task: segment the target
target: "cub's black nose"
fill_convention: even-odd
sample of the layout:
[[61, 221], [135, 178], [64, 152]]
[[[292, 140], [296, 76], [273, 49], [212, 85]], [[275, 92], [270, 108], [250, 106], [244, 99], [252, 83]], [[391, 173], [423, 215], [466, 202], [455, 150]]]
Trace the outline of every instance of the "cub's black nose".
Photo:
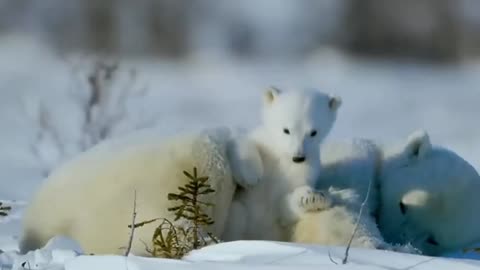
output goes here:
[[305, 161], [305, 157], [303, 156], [296, 156], [292, 158], [293, 162], [296, 163], [301, 163]]

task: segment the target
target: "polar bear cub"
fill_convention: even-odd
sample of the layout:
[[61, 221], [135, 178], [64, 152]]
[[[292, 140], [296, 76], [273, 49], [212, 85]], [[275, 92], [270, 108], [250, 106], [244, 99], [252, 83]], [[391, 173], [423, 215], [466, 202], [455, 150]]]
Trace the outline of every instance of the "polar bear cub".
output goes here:
[[258, 150], [261, 158], [263, 175], [259, 184], [250, 189], [237, 191], [230, 212], [223, 240], [288, 240], [288, 233], [284, 230], [296, 219], [297, 203], [292, 203], [289, 194], [298, 188], [303, 186], [302, 191], [306, 197], [315, 202], [311, 207], [320, 209], [328, 205], [325, 197], [318, 193], [311, 192], [313, 183], [320, 173], [320, 144], [329, 133], [336, 119], [337, 110], [341, 104], [341, 98], [314, 90], [282, 91], [276, 88], [272, 88], [265, 92], [263, 111], [263, 121], [261, 125], [251, 132], [250, 137]]

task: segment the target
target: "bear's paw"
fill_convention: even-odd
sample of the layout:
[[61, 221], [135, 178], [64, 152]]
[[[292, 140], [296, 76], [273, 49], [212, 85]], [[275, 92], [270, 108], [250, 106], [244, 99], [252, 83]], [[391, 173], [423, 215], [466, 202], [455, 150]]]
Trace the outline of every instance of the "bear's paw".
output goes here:
[[319, 211], [329, 209], [332, 205], [332, 200], [326, 192], [312, 189], [310, 186], [302, 186], [294, 190], [292, 194], [292, 200], [297, 204], [299, 208], [306, 212]]

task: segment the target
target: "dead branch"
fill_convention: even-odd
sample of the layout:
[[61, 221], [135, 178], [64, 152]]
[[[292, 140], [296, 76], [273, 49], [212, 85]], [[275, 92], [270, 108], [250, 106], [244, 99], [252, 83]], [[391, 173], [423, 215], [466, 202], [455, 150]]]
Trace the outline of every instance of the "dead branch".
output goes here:
[[331, 255], [331, 253], [329, 249], [328, 251], [328, 255], [331, 262], [337, 265], [339, 264], [333, 259], [333, 257]]
[[133, 224], [133, 227], [132, 224], [127, 226], [129, 227], [127, 228], [137, 228], [142, 227], [149, 224], [154, 222], [160, 220], [160, 218], [154, 218], [156, 219], [147, 220], [149, 221], [144, 221], [139, 223]]
[[132, 221], [131, 226], [130, 224], [131, 230], [130, 235], [126, 251], [125, 252], [125, 256], [128, 256], [131, 250], [133, 241], [135, 228], [136, 228], [135, 224], [136, 214], [137, 216], [136, 207], [136, 190], [134, 190], [134, 195], [133, 208]]
[[346, 264], [348, 260], [349, 252], [350, 248], [359, 225], [362, 214], [365, 207], [369, 198], [372, 184], [373, 180], [373, 178], [371, 178], [369, 182], [369, 184], [366, 195], [363, 202], [362, 202], [359, 213], [357, 219], [356, 223], [351, 236], [348, 243], [347, 247], [345, 251], [345, 255], [342, 261], [342, 264]]
[[[30, 150], [37, 160], [42, 164], [43, 174], [46, 177], [49, 173], [51, 169], [58, 161], [58, 159], [66, 155], [65, 147], [51, 114], [42, 102], [38, 101], [34, 105], [31, 117], [37, 126], [36, 129], [35, 141], [30, 146]], [[42, 147], [45, 145], [56, 150], [57, 156], [53, 159], [46, 155]]]

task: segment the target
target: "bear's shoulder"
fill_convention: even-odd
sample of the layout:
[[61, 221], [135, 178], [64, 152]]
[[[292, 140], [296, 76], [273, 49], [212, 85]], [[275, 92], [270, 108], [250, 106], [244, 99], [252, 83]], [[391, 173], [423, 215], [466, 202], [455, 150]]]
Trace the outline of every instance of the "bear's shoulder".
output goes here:
[[323, 170], [323, 175], [328, 178], [330, 174], [337, 174], [341, 172], [350, 174], [354, 174], [368, 170], [373, 172], [377, 170], [378, 163], [381, 157], [380, 148], [375, 142], [371, 140], [358, 138], [359, 139], [355, 139], [342, 141], [330, 142], [324, 144], [321, 149], [321, 162]]

